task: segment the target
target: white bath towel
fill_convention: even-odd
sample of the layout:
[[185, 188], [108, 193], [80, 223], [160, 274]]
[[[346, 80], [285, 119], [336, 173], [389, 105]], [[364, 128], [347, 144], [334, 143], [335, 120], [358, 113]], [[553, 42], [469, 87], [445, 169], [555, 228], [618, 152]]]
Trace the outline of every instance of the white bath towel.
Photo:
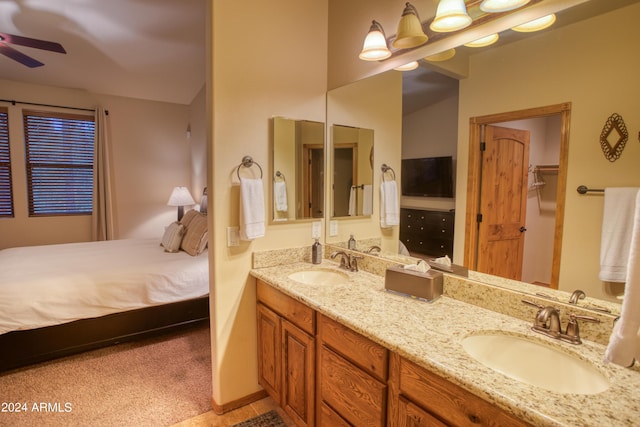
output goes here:
[[625, 282], [631, 235], [630, 231], [633, 226], [636, 196], [639, 188], [605, 188], [601, 242], [599, 279], [606, 282]]
[[357, 215], [357, 187], [351, 185], [349, 199], [348, 214], [349, 216], [353, 216]]
[[363, 215], [369, 215], [369, 216], [373, 214], [373, 185], [364, 185], [363, 194]]
[[240, 178], [240, 238], [243, 240], [252, 240], [256, 238], [263, 237], [265, 233], [265, 212], [263, 183], [261, 179], [254, 179]]
[[626, 367], [631, 366], [639, 357], [640, 339], [638, 335], [640, 330], [640, 294], [640, 193], [638, 193], [635, 202], [635, 211], [633, 228], [629, 253], [625, 289], [620, 318], [616, 323], [613, 329], [608, 346], [605, 352], [605, 360]]
[[279, 181], [274, 183], [274, 193], [275, 205], [276, 211], [283, 212], [288, 212], [288, 203], [286, 181]]
[[399, 214], [399, 205], [397, 185], [396, 180], [390, 180], [386, 181], [383, 181], [380, 188], [380, 222], [382, 228], [388, 228], [399, 224], [400, 215]]

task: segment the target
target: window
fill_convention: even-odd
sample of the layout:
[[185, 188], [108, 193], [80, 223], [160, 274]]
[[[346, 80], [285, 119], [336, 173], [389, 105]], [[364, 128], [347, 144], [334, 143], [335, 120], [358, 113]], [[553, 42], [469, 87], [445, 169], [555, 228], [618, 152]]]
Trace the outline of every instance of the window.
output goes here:
[[8, 110], [5, 108], [0, 108], [0, 217], [14, 217], [11, 171], [8, 123]]
[[94, 141], [95, 125], [93, 116], [27, 111], [23, 112], [25, 135], [28, 189], [29, 216], [88, 214], [92, 214]]

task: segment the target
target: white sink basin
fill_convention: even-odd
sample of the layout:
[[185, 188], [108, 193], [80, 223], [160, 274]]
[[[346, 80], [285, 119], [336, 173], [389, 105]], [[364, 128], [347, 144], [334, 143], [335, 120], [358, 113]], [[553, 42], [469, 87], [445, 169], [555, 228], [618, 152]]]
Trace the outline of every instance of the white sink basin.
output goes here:
[[304, 270], [293, 273], [288, 276], [289, 279], [302, 283], [310, 285], [335, 285], [344, 283], [348, 281], [349, 277], [347, 274], [337, 271], [325, 269], [315, 269], [311, 270]]
[[494, 370], [519, 381], [559, 393], [584, 394], [596, 394], [606, 390], [610, 385], [605, 376], [589, 363], [539, 342], [522, 337], [497, 334], [470, 335], [462, 341], [462, 345], [466, 352], [478, 361]]

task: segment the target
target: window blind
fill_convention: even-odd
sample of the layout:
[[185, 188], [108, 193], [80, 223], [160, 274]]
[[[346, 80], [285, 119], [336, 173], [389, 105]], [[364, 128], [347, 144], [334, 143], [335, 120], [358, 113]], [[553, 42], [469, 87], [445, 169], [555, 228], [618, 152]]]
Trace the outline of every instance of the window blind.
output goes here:
[[14, 217], [13, 204], [12, 184], [11, 171], [11, 165], [9, 139], [8, 122], [8, 110], [5, 108], [0, 108], [0, 217]]
[[95, 124], [93, 116], [43, 112], [23, 111], [26, 151], [29, 209], [29, 216], [88, 214], [92, 214], [94, 144]]

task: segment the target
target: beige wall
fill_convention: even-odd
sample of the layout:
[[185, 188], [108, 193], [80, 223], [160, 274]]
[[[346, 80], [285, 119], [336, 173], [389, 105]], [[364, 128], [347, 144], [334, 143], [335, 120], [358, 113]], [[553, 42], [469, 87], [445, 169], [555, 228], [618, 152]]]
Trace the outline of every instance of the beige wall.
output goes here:
[[[274, 116], [325, 122], [327, 11], [327, 1], [295, 0], [264, 1], [251, 0], [242, 2], [214, 1], [209, 15], [212, 21], [213, 43], [210, 50], [212, 69], [208, 77], [212, 82], [208, 95], [212, 144], [209, 187], [216, 191], [212, 203], [215, 214], [211, 216], [210, 259], [212, 307], [213, 377], [213, 398], [217, 404], [224, 405], [261, 389], [257, 382], [255, 306], [255, 284], [249, 276], [253, 250], [312, 245], [310, 222], [267, 225], [265, 237], [229, 249], [226, 245], [226, 227], [239, 225], [239, 190], [235, 184], [236, 168], [244, 155], [250, 155], [261, 165], [264, 172], [264, 190], [267, 195], [272, 170], [269, 164], [269, 119]], [[241, 171], [248, 177], [255, 169]], [[265, 209], [268, 213], [269, 199], [265, 197]]]
[[[94, 94], [84, 91], [26, 84], [10, 81], [1, 81], [3, 98], [29, 102], [89, 108], [100, 105], [109, 110], [108, 128], [111, 135], [116, 217], [116, 238], [143, 237], [161, 237], [165, 226], [175, 218], [175, 209], [165, 206], [172, 188], [177, 185], [190, 185], [191, 177], [190, 153], [185, 131], [188, 122], [189, 106]], [[22, 109], [56, 110], [55, 108], [28, 106], [17, 104], [9, 107], [10, 132], [15, 218], [0, 219], [0, 248], [18, 246], [87, 241], [91, 239], [90, 216], [28, 218], [26, 175], [24, 164], [24, 140], [22, 126]]]
[[[640, 64], [640, 57], [633, 54], [635, 41], [640, 40], [640, 27], [636, 24], [640, 14], [640, 5], [636, 4], [617, 11], [497, 49], [493, 49], [473, 57], [470, 64], [470, 78], [461, 81], [460, 96], [458, 155], [458, 170], [465, 170], [467, 165], [469, 128], [468, 123], [470, 117], [568, 102], [572, 103], [564, 232], [560, 277], [560, 287], [565, 290], [582, 289], [590, 296], [606, 298], [603, 285], [598, 279], [600, 238], [603, 204], [602, 196], [581, 196], [574, 190], [582, 184], [595, 188], [614, 186], [640, 186], [640, 175], [637, 171], [640, 146], [637, 141], [640, 105], [640, 80], [636, 77]], [[599, 137], [606, 120], [613, 113], [618, 113], [625, 119], [629, 133], [629, 141], [620, 159], [611, 163], [603, 156], [599, 143]], [[456, 212], [465, 212], [466, 178], [458, 176]], [[462, 259], [463, 235], [457, 233], [454, 258]], [[464, 215], [457, 215], [456, 227], [464, 227]]]

